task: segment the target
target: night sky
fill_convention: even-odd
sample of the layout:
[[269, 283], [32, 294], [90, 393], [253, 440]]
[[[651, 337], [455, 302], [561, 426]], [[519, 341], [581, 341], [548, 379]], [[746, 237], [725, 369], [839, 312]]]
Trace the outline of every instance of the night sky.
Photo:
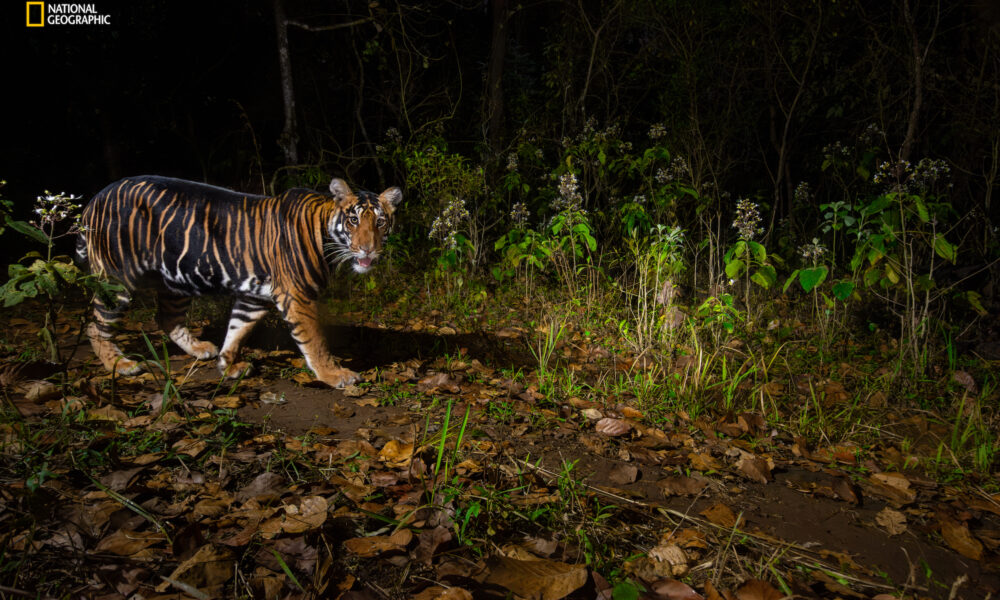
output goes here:
[[223, 179], [212, 183], [235, 185], [247, 176], [232, 157], [237, 148], [252, 152], [252, 133], [257, 138], [265, 162], [279, 155], [275, 141], [282, 124], [282, 105], [271, 3], [205, 2], [194, 7], [177, 2], [92, 3], [97, 13], [110, 16], [111, 25], [26, 27], [26, 2], [9, 0], [3, 4], [0, 58], [3, 62], [3, 128], [0, 146], [0, 177], [9, 183], [2, 193], [22, 211], [45, 189], [82, 195], [85, 200], [108, 183], [123, 176], [150, 173], [198, 179]]

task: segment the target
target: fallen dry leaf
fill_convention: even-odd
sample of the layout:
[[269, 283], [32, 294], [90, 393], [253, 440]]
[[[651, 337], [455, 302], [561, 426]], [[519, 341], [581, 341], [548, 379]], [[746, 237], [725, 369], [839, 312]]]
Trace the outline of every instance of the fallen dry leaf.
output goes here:
[[782, 600], [785, 596], [770, 584], [758, 579], [749, 579], [742, 584], [736, 591], [736, 596], [737, 600]]
[[638, 469], [636, 466], [628, 464], [617, 465], [610, 473], [608, 478], [617, 485], [623, 485], [632, 483], [636, 481], [638, 474]]
[[900, 473], [887, 472], [874, 474], [865, 481], [865, 490], [869, 493], [877, 495], [887, 500], [896, 508], [909, 504], [915, 501], [917, 497], [916, 491], [910, 488], [910, 481]]
[[966, 524], [946, 516], [942, 515], [939, 519], [941, 533], [948, 546], [960, 554], [968, 558], [975, 560], [981, 560], [983, 552], [983, 547], [982, 543], [973, 537]]
[[418, 545], [411, 553], [413, 560], [430, 566], [432, 559], [437, 551], [438, 547], [452, 539], [452, 535], [449, 529], [440, 525], [435, 528], [421, 531], [418, 535]]
[[708, 453], [690, 452], [687, 457], [693, 469], [704, 472], [721, 470], [723, 467], [723, 463]]
[[962, 386], [968, 393], [973, 394], [978, 393], [978, 388], [972, 376], [967, 371], [957, 370], [952, 375], [952, 380]]
[[223, 396], [214, 398], [210, 401], [215, 407], [223, 409], [236, 409], [241, 407], [244, 403], [241, 397], [237, 395], [230, 395], [228, 396]]
[[391, 468], [404, 468], [410, 465], [414, 450], [414, 443], [406, 443], [396, 440], [391, 440], [378, 452], [378, 459]]
[[704, 600], [704, 597], [696, 592], [693, 588], [686, 584], [677, 580], [668, 578], [657, 581], [648, 586], [650, 590], [660, 598], [666, 600]]
[[263, 497], [268, 498], [276, 498], [285, 486], [283, 477], [277, 473], [271, 472], [264, 472], [259, 475], [252, 481], [237, 492], [235, 496], [237, 501], [242, 502], [255, 498], [259, 499]]
[[906, 531], [907, 523], [905, 514], [885, 506], [875, 517], [876, 522], [892, 536], [900, 534]]
[[[706, 600], [726, 600], [723, 595], [719, 593], [710, 579], [705, 581], [704, 588]], [[727, 595], [729, 595], [727, 591]]]
[[153, 545], [166, 541], [166, 536], [159, 532], [141, 532], [119, 529], [99, 541], [95, 548], [96, 552], [108, 552], [121, 556], [132, 556]]
[[657, 481], [656, 484], [662, 491], [665, 496], [684, 495], [693, 495], [697, 494], [707, 485], [706, 481], [682, 475], [676, 475]]
[[325, 521], [327, 517], [328, 503], [326, 499], [321, 496], [310, 496], [302, 499], [301, 503], [297, 505], [285, 505], [285, 519], [281, 526], [282, 530], [287, 533], [301, 533], [319, 528]]
[[192, 457], [196, 457], [207, 448], [207, 442], [204, 440], [188, 438], [179, 440], [172, 445], [173, 450], [178, 454], [182, 454]]
[[408, 529], [403, 529], [390, 536], [373, 536], [349, 539], [344, 541], [344, 545], [349, 551], [362, 557], [372, 557], [389, 552], [394, 552], [403, 551], [413, 538], [412, 532]]
[[854, 485], [847, 479], [843, 477], [838, 477], [832, 482], [831, 489], [835, 493], [836, 497], [844, 501], [854, 504], [860, 504], [860, 499]]
[[292, 375], [291, 379], [296, 382], [303, 385], [311, 383], [316, 379], [310, 374], [305, 372], [299, 372]]
[[461, 389], [457, 382], [446, 373], [440, 372], [426, 377], [418, 381], [417, 388], [418, 391], [426, 393], [432, 393], [435, 391], [441, 391], [451, 393], [459, 393]]
[[349, 397], [354, 398], [364, 396], [366, 392], [363, 388], [353, 384], [347, 386], [343, 388], [342, 393], [345, 397]]
[[371, 486], [356, 482], [337, 475], [333, 475], [327, 480], [330, 485], [334, 486], [346, 497], [356, 503], [361, 502], [375, 491], [375, 486]]
[[120, 423], [126, 421], [128, 418], [127, 414], [121, 410], [109, 405], [103, 407], [87, 410], [87, 421], [111, 421]]
[[141, 466], [131, 469], [114, 471], [100, 478], [100, 482], [108, 488], [114, 491], [123, 491], [132, 483], [140, 472], [145, 468]]
[[595, 425], [595, 430], [599, 433], [609, 436], [619, 436], [628, 433], [633, 427], [626, 421], [609, 417], [606, 417], [599, 420]]
[[699, 513], [712, 523], [721, 527], [728, 528], [732, 528], [738, 525], [739, 520], [736, 514], [726, 505], [720, 502], [718, 502]]
[[688, 570], [688, 559], [686, 554], [681, 548], [674, 544], [661, 544], [651, 549], [648, 553], [648, 557], [655, 561], [669, 566], [668, 572], [664, 575], [671, 575], [675, 577], [685, 575]]
[[704, 534], [696, 529], [690, 528], [686, 528], [676, 531], [671, 530], [661, 536], [661, 543], [666, 542], [672, 543], [684, 548], [691, 548], [708, 549], [709, 545], [705, 538]]
[[[234, 563], [230, 550], [223, 548], [215, 548], [212, 544], [207, 544], [198, 549], [196, 553], [175, 568], [168, 579], [182, 582], [200, 590], [217, 586], [224, 583], [234, 576]], [[165, 581], [156, 587], [157, 592], [163, 593], [172, 585]]]
[[43, 402], [49, 399], [57, 397], [61, 394], [60, 388], [51, 382], [43, 381], [36, 381], [26, 385], [24, 395], [26, 400], [33, 403]]
[[560, 600], [585, 584], [587, 579], [587, 570], [584, 566], [568, 564], [550, 560], [519, 560], [502, 556], [495, 556], [488, 561], [485, 582], [501, 586], [522, 597], [543, 600]]
[[742, 475], [751, 480], [763, 484], [765, 484], [772, 479], [771, 470], [767, 460], [765, 459], [744, 454], [737, 463], [737, 467]]
[[411, 600], [472, 600], [473, 596], [471, 593], [463, 588], [455, 587], [446, 588], [438, 586], [432, 586], [411, 597]]

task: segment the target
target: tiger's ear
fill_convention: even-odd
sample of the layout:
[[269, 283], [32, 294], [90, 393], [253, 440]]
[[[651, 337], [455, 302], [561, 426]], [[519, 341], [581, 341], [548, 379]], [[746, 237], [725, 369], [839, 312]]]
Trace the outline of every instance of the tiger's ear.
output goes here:
[[352, 196], [353, 194], [346, 182], [343, 180], [335, 177], [331, 182], [329, 188], [333, 196], [338, 200], [344, 200]]
[[383, 192], [380, 196], [380, 201], [388, 203], [393, 209], [402, 201], [403, 197], [402, 190], [398, 187], [392, 187]]

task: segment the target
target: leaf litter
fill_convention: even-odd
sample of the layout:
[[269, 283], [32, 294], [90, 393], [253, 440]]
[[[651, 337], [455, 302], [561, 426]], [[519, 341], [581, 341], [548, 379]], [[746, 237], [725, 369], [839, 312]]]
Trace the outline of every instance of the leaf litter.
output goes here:
[[[164, 375], [111, 378], [83, 360], [70, 366], [77, 396], [65, 397], [62, 387], [21, 384], [17, 373], [43, 369], [6, 363], [0, 370], [14, 418], [0, 424], [5, 470], [32, 453], [51, 456], [0, 485], [9, 589], [67, 590], [71, 585], [94, 597], [264, 597], [425, 598], [519, 597], [530, 598], [720, 598], [746, 600], [798, 597], [917, 598], [984, 597], [999, 588], [1000, 497], [968, 487], [943, 486], [922, 476], [899, 447], [869, 448], [830, 443], [814, 446], [796, 435], [770, 432], [763, 415], [751, 413], [691, 416], [682, 410], [650, 417], [623, 398], [547, 398], [536, 371], [514, 380], [485, 348], [501, 346], [521, 356], [528, 328], [509, 327], [484, 337], [489, 343], [444, 354], [420, 353], [370, 365], [361, 383], [340, 391], [316, 387], [294, 352], [263, 353], [264, 372], [231, 388], [218, 384], [212, 365], [171, 356], [184, 382], [164, 392]], [[621, 361], [578, 340], [560, 347], [561, 357], [583, 374], [617, 369]], [[823, 380], [824, 402], [844, 402], [842, 382]], [[760, 390], [770, 398], [786, 394], [789, 386], [768, 382]], [[954, 381], [971, 391], [969, 374], [959, 371]]]

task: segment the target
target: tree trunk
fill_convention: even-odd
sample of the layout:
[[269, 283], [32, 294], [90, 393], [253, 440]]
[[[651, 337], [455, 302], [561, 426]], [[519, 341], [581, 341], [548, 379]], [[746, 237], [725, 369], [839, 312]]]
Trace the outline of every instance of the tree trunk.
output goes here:
[[923, 102], [923, 67], [924, 57], [921, 52], [917, 35], [916, 24], [910, 9], [909, 0], [903, 0], [902, 4], [903, 18], [910, 37], [913, 66], [912, 76], [913, 82], [913, 98], [907, 124], [907, 129], [900, 150], [899, 157], [900, 161], [909, 161], [917, 133], [917, 126]]
[[297, 141], [298, 141], [293, 80], [287, 33], [287, 20], [282, 0], [274, 0], [274, 6], [277, 46], [279, 58], [281, 83], [284, 107], [284, 127], [278, 142], [283, 154], [286, 165], [293, 165], [298, 163]]
[[507, 27], [508, 14], [507, 9], [507, 0], [492, 0], [492, 13], [493, 22], [490, 58], [487, 77], [486, 112], [485, 118], [487, 139], [491, 152], [495, 154], [499, 151], [503, 121], [503, 105], [502, 82], [508, 36]]

